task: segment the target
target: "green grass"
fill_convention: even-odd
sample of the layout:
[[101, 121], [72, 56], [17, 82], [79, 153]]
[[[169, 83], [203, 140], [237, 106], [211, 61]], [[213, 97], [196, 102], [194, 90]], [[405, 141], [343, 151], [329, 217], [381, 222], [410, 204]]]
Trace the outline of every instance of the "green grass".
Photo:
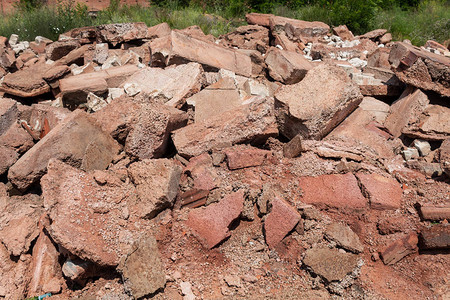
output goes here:
[[414, 45], [423, 45], [426, 41], [431, 39], [442, 43], [446, 40], [450, 39], [450, 5], [440, 1], [427, 1], [420, 4], [416, 10], [412, 10], [406, 11], [396, 7], [389, 10], [384, 10], [377, 14], [372, 23], [372, 28], [384, 28], [392, 33], [394, 40], [398, 40], [409, 39]]
[[[244, 18], [246, 13], [252, 10], [250, 6], [245, 4], [247, 0], [220, 0], [203, 2], [198, 0], [185, 1], [183, 7], [178, 0], [163, 1], [164, 5], [147, 7], [133, 6], [119, 6], [118, 1], [113, 1], [110, 7], [98, 13], [97, 17], [89, 16], [87, 7], [82, 5], [75, 5], [71, 2], [64, 2], [52, 8], [45, 6], [36, 8], [20, 7], [18, 11], [10, 15], [0, 18], [0, 35], [8, 37], [13, 33], [19, 34], [21, 40], [32, 40], [38, 35], [45, 36], [55, 41], [61, 33], [77, 27], [110, 23], [133, 22], [145, 22], [149, 27], [166, 21], [173, 28], [182, 29], [196, 24], [207, 34], [218, 36], [231, 31], [238, 26], [246, 24]], [[333, 27], [345, 23], [352, 29], [355, 34], [360, 34], [376, 28], [386, 28], [392, 33], [395, 40], [410, 39], [415, 45], [422, 45], [430, 38], [442, 43], [449, 38], [450, 26], [450, 3], [441, 0], [427, 1], [421, 2], [418, 7], [407, 10], [396, 7], [382, 8], [377, 6], [373, 0], [341, 0], [327, 2], [328, 4], [315, 4], [299, 5], [294, 8], [274, 3], [263, 8], [263, 12], [309, 21], [322, 21]], [[222, 5], [227, 1], [229, 5]], [[350, 1], [352, 5], [345, 5]]]

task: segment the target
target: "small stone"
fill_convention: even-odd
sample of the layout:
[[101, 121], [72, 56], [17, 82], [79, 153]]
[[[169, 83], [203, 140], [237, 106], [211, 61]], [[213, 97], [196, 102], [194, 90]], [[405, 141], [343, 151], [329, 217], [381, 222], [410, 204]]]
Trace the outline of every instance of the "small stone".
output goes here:
[[413, 141], [413, 143], [414, 147], [418, 150], [419, 154], [423, 157], [428, 155], [431, 151], [431, 147], [428, 141], [422, 140], [417, 139]]
[[131, 97], [132, 97], [140, 93], [141, 91], [140, 87], [135, 83], [127, 83], [124, 85], [124, 89], [127, 95]]
[[62, 267], [62, 271], [65, 277], [66, 277], [73, 281], [77, 281], [88, 276], [88, 272], [90, 268], [92, 269], [93, 264], [87, 261], [84, 261], [80, 259], [67, 259], [64, 263]]
[[298, 156], [303, 152], [306, 150], [302, 147], [302, 139], [301, 135], [296, 135], [296, 136], [283, 146], [283, 153], [284, 157], [289, 158], [294, 158]]
[[419, 152], [417, 148], [407, 148], [404, 150], [402, 150], [402, 154], [405, 160], [407, 161], [415, 158], [419, 158]]
[[181, 290], [183, 295], [184, 295], [183, 300], [193, 300], [196, 298], [192, 291], [192, 287], [191, 283], [187, 282], [181, 282], [180, 285]]
[[89, 93], [87, 97], [87, 106], [89, 111], [95, 112], [101, 109], [107, 105], [108, 104], [103, 98], [96, 95], [92, 93]]

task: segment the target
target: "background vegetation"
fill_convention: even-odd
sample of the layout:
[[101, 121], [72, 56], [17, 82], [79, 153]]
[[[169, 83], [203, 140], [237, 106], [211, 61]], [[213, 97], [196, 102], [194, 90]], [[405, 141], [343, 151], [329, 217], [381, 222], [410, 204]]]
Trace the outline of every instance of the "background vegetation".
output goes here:
[[74, 3], [73, 0], [65, 0], [54, 7], [49, 7], [42, 4], [44, 0], [20, 0], [14, 13], [0, 18], [0, 35], [9, 37], [13, 33], [19, 34], [21, 40], [32, 40], [38, 35], [44, 36], [56, 40], [59, 34], [77, 27], [109, 23], [142, 21], [151, 26], [165, 21], [173, 28], [183, 28], [193, 25], [199, 25], [205, 33], [217, 36], [230, 31], [235, 27], [245, 24], [245, 13], [252, 12], [272, 13], [277, 15], [310, 21], [322, 21], [333, 27], [344, 23], [356, 34], [361, 34], [377, 28], [384, 28], [391, 32], [396, 40], [410, 39], [415, 45], [422, 45], [430, 38], [442, 43], [450, 38], [450, 1], [446, 0], [289, 0], [209, 0], [150, 0], [150, 7], [130, 6], [120, 6], [118, 0], [113, 0], [107, 9], [98, 13], [94, 16], [89, 13], [86, 6]]

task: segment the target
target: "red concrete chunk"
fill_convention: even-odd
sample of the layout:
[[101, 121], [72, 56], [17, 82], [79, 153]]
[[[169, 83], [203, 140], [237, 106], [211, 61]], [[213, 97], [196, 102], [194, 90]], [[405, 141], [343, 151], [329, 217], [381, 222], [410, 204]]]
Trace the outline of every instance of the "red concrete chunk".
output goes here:
[[232, 170], [244, 168], [249, 167], [259, 166], [263, 164], [271, 153], [270, 151], [260, 149], [248, 146], [243, 146], [239, 145], [239, 146], [232, 147], [225, 150], [224, 151], [227, 157], [228, 165], [229, 169]]
[[428, 228], [423, 229], [420, 234], [420, 242], [419, 246], [421, 250], [424, 249], [428, 250], [429, 249], [450, 249], [450, 225], [446, 224], [439, 224]]
[[300, 215], [295, 208], [294, 208], [286, 202], [280, 199], [276, 198], [272, 201], [272, 209], [265, 221], [264, 225], [266, 240], [266, 242], [270, 248], [276, 247], [281, 241], [296, 225], [300, 219]]
[[400, 208], [402, 200], [402, 190], [400, 184], [393, 178], [388, 178], [381, 175], [375, 173], [371, 174], [358, 173], [356, 176], [361, 183], [363, 192], [369, 200], [371, 208], [376, 209], [384, 210], [385, 209], [396, 209]]
[[250, 13], [246, 15], [246, 20], [248, 24], [258, 25], [266, 27], [269, 27], [270, 25], [270, 17], [274, 16], [271, 14], [254, 13]]
[[394, 264], [402, 259], [408, 255], [413, 253], [417, 251], [418, 238], [416, 233], [412, 232], [405, 237], [401, 239], [395, 241], [389, 245], [380, 253], [383, 261], [385, 265], [390, 265]]
[[239, 217], [243, 209], [244, 197], [244, 193], [242, 190], [229, 194], [217, 203], [212, 204], [204, 208], [198, 208], [191, 211], [186, 224], [192, 229], [194, 235], [197, 237], [204, 247], [208, 248], [212, 248], [231, 235], [228, 228], [232, 221]]
[[324, 175], [316, 177], [301, 177], [299, 181], [299, 186], [302, 192], [302, 202], [315, 205], [321, 207], [326, 207], [354, 209], [360, 209], [365, 208], [367, 201], [361, 193], [355, 176], [351, 173], [341, 174]]

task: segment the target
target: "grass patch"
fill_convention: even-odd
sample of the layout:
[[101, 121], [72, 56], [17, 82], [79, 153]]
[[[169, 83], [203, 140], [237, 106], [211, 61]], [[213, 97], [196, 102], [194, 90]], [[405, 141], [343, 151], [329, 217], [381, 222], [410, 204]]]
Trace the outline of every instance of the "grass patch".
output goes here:
[[379, 12], [374, 19], [371, 25], [372, 28], [384, 28], [392, 33], [394, 40], [398, 40], [409, 39], [414, 45], [423, 45], [426, 41], [431, 39], [442, 43], [450, 38], [450, 4], [440, 1], [426, 1], [419, 4], [418, 9], [407, 10], [403, 10], [398, 7], [393, 7], [388, 10], [384, 10]]

